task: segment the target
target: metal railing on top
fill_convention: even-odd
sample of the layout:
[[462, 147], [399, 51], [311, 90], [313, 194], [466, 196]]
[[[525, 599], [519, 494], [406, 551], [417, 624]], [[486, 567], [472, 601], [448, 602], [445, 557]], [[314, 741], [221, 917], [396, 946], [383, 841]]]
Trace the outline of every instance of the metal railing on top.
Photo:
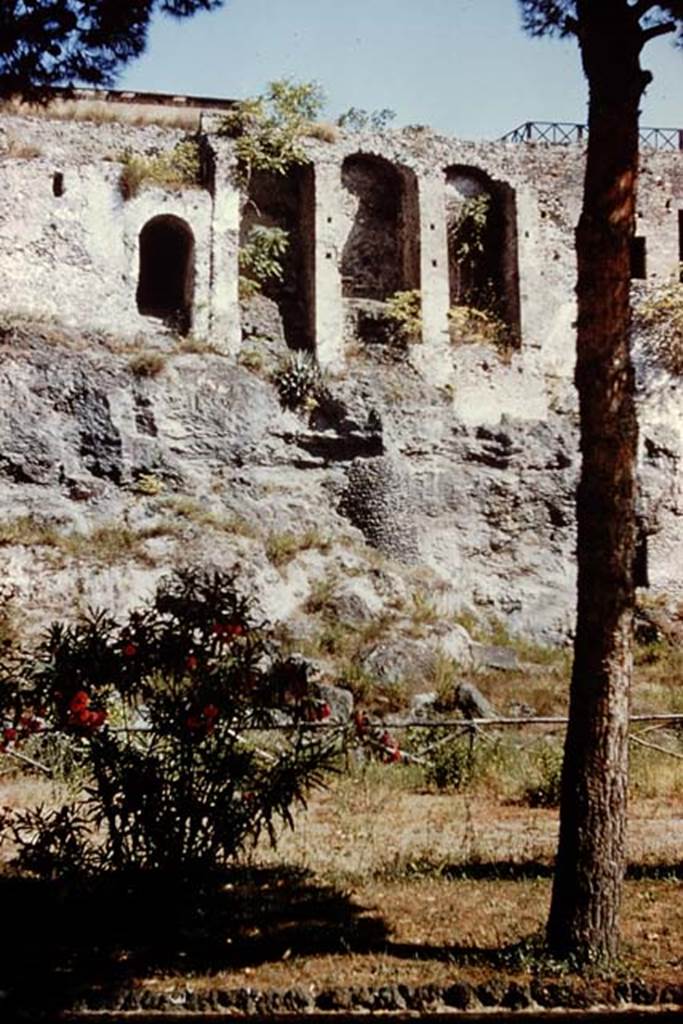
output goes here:
[[[585, 141], [588, 135], [588, 127], [584, 124], [568, 122], [546, 122], [528, 121], [502, 136], [501, 141], [518, 143], [523, 142], [544, 142], [556, 145], [566, 145], [579, 144]], [[640, 144], [644, 148], [668, 151], [683, 151], [683, 128], [663, 128], [642, 126], [639, 133]]]

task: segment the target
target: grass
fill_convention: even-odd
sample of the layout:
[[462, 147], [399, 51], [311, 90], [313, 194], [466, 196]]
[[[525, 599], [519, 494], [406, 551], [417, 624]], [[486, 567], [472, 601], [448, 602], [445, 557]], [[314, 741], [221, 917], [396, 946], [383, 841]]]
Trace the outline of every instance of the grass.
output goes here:
[[220, 355], [225, 355], [221, 350], [208, 341], [195, 337], [191, 334], [185, 337], [178, 337], [176, 344], [176, 351], [181, 354]]
[[0, 159], [7, 159], [30, 160], [38, 158], [42, 155], [42, 150], [37, 146], [21, 139], [12, 133], [8, 133], [3, 148], [0, 149]]
[[264, 371], [265, 362], [263, 353], [253, 348], [247, 348], [239, 352], [238, 359], [238, 363], [246, 369], [258, 375]]
[[189, 187], [201, 187], [201, 169], [198, 143], [193, 140], [185, 140], [176, 144], [173, 150], [153, 155], [138, 154], [128, 150], [119, 157], [122, 165], [119, 187], [123, 198], [127, 200], [135, 197], [143, 187], [155, 186], [176, 190]]
[[233, 536], [239, 536], [256, 539], [259, 535], [259, 531], [249, 520], [237, 515], [224, 516], [218, 515], [203, 506], [195, 500], [186, 496], [175, 496], [164, 500], [161, 507], [173, 515], [204, 528], [212, 529]]
[[442, 617], [438, 610], [425, 591], [421, 590], [417, 590], [413, 593], [412, 600], [412, 606], [408, 612], [411, 623], [411, 635], [416, 636], [424, 635], [426, 627], [432, 626], [439, 622]]
[[166, 366], [166, 358], [162, 353], [150, 351], [148, 352], [141, 352], [131, 357], [128, 363], [128, 367], [131, 373], [135, 376], [143, 378], [152, 378], [160, 375]]
[[137, 478], [131, 488], [133, 492], [142, 496], [154, 497], [164, 492], [165, 486], [163, 480], [155, 474], [149, 473], [144, 473]]
[[19, 546], [44, 549], [61, 558], [76, 558], [97, 564], [112, 565], [126, 558], [131, 558], [150, 564], [154, 564], [145, 548], [146, 542], [157, 537], [172, 536], [177, 533], [177, 528], [172, 522], [165, 522], [136, 530], [114, 523], [101, 525], [88, 532], [64, 532], [54, 525], [29, 516], [23, 516], [0, 522], [0, 546]]
[[511, 330], [495, 312], [466, 305], [453, 305], [448, 312], [449, 336], [452, 344], [485, 344], [493, 346], [504, 352], [511, 347]]
[[[148, 878], [138, 892], [132, 879], [114, 896], [115, 878], [79, 894], [62, 882], [52, 888], [0, 875], [0, 896], [14, 931], [4, 968], [13, 976], [28, 971], [38, 992], [42, 968], [54, 972], [54, 959], [44, 942], [36, 945], [34, 922], [39, 911], [43, 936], [58, 935], [63, 997], [87, 989], [95, 975], [104, 992], [125, 984], [170, 993], [221, 988], [283, 989], [298, 986], [315, 993], [328, 987], [451, 984], [456, 980], [473, 984], [533, 983], [539, 978], [599, 987], [631, 976], [661, 986], [679, 977], [683, 913], [675, 870], [681, 847], [672, 822], [683, 810], [682, 793], [651, 799], [634, 789], [630, 807], [629, 845], [632, 868], [625, 886], [622, 920], [623, 952], [615, 966], [593, 970], [583, 979], [544, 957], [539, 941], [549, 906], [552, 865], [557, 835], [557, 810], [543, 806], [532, 807], [506, 798], [499, 781], [515, 770], [518, 787], [524, 782], [518, 750], [496, 756], [482, 743], [481, 770], [471, 788], [442, 793], [427, 785], [420, 765], [349, 761], [349, 770], [335, 777], [295, 814], [295, 830], [283, 833], [275, 850], [261, 843], [239, 869], [221, 881], [207, 880], [188, 891], [174, 882], [171, 901], [164, 880], [158, 894]], [[15, 775], [0, 779], [0, 803], [17, 807], [56, 800], [52, 782]]]
[[285, 566], [303, 551], [315, 549], [323, 553], [328, 553], [332, 542], [316, 528], [312, 527], [300, 533], [273, 531], [267, 536], [265, 549], [267, 558], [274, 566], [281, 568]]
[[13, 116], [30, 117], [48, 120], [83, 122], [99, 125], [116, 123], [137, 127], [152, 125], [189, 131], [196, 131], [199, 126], [200, 109], [179, 109], [160, 106], [143, 109], [134, 104], [127, 105], [123, 104], [114, 105], [103, 101], [77, 101], [56, 99], [46, 105], [26, 103], [17, 98], [11, 98], [0, 101], [0, 113]]
[[306, 137], [329, 143], [334, 143], [340, 140], [340, 131], [336, 125], [325, 122], [311, 122], [305, 126], [303, 134]]

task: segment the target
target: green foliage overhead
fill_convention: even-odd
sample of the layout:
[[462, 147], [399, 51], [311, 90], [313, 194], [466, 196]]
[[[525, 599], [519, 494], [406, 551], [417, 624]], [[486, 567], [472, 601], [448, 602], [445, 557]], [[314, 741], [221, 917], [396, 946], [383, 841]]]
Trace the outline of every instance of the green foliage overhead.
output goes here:
[[[532, 35], [542, 36], [547, 34], [565, 36], [572, 34], [580, 34], [581, 10], [581, 0], [519, 0], [524, 29]], [[633, 19], [634, 26], [638, 26], [644, 31], [643, 44], [649, 38], [676, 30], [681, 33], [683, 25], [673, 23], [672, 18], [677, 22], [683, 21], [683, 0], [609, 0], [613, 9], [614, 17], [628, 16]], [[600, 1], [606, 5], [606, 0]]]
[[119, 69], [144, 51], [151, 18], [158, 12], [182, 19], [201, 11], [216, 10], [224, 0], [52, 0], [2, 0], [0, 7], [0, 95], [19, 93], [30, 95], [40, 89], [82, 83], [100, 87], [112, 84]]
[[308, 162], [301, 144], [309, 124], [317, 118], [324, 104], [324, 94], [317, 83], [295, 83], [287, 79], [278, 81], [271, 82], [262, 96], [241, 101], [223, 118], [220, 133], [235, 141], [235, 149], [239, 164], [239, 175], [242, 185], [247, 184], [253, 172], [259, 170], [283, 175], [292, 165]]

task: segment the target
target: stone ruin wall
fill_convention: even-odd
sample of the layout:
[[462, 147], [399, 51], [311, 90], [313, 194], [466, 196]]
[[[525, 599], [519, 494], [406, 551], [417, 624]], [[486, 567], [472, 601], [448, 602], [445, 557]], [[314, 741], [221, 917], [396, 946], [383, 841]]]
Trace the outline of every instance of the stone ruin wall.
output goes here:
[[[582, 168], [581, 148], [515, 143], [476, 143], [447, 139], [417, 127], [379, 136], [348, 134], [335, 143], [307, 141], [311, 166], [275, 183], [267, 182], [256, 197], [261, 222], [286, 224], [295, 240], [301, 271], [290, 290], [300, 305], [285, 333], [290, 347], [314, 348], [321, 366], [336, 368], [344, 366], [350, 307], [358, 298], [383, 299], [396, 290], [419, 289], [422, 297], [423, 343], [413, 356], [432, 377], [451, 378], [462, 396], [462, 414], [497, 418], [501, 413], [541, 415], [547, 399], [545, 376], [569, 377], [572, 371], [575, 261], [572, 236], [580, 208]], [[141, 232], [156, 217], [186, 226], [191, 239], [191, 331], [227, 353], [238, 355], [241, 342], [240, 309], [237, 292], [239, 243], [250, 217], [233, 182], [234, 160], [230, 143], [215, 136], [218, 114], [203, 115], [205, 139], [213, 163], [212, 187], [178, 190], [145, 187], [129, 201], [120, 196], [118, 155], [125, 149], [141, 153], [170, 149], [182, 134], [167, 129], [34, 121], [20, 125], [22, 139], [35, 140], [37, 155], [30, 159], [0, 159], [0, 258], [5, 286], [0, 307], [126, 334], [146, 331], [151, 320], [138, 311]], [[505, 221], [497, 244], [506, 250], [500, 273], [506, 317], [519, 336], [519, 346], [507, 368], [485, 360], [497, 381], [495, 398], [488, 398], [489, 381], [481, 381], [481, 355], [474, 346], [453, 351], [448, 341], [447, 311], [454, 298], [447, 235], [450, 198], [461, 177], [479, 178], [498, 193], [504, 189]], [[645, 241], [647, 283], [665, 282], [680, 259], [683, 209], [683, 159], [679, 153], [646, 153], [643, 158], [637, 232]], [[0, 143], [17, 132], [17, 119], [7, 117], [0, 125]], [[526, 380], [524, 406], [514, 400], [520, 372]]]
[[[382, 300], [396, 290], [419, 289], [422, 297], [423, 339], [411, 347], [409, 363], [429, 383], [450, 389], [454, 419], [469, 428], [486, 431], [501, 423], [544, 423], [559, 414], [576, 421], [572, 386], [575, 258], [573, 234], [581, 203], [582, 155], [580, 147], [458, 141], [416, 128], [381, 135], [343, 134], [335, 142], [306, 141], [310, 164], [277, 183], [254, 183], [260, 222], [284, 224], [293, 239], [296, 266], [278, 310], [288, 346], [309, 348], [332, 374], [352, 377], [357, 306]], [[146, 153], [172, 148], [183, 133], [165, 128], [7, 118], [0, 120], [0, 145], [18, 134], [37, 151], [31, 158], [0, 158], [0, 313], [25, 313], [131, 337], [159, 331], [153, 296], [140, 303], [140, 278], [145, 232], [160, 224], [187, 263], [188, 329], [230, 357], [241, 354], [244, 313], [238, 300], [238, 252], [251, 216], [234, 183], [234, 156], [230, 142], [215, 135], [218, 114], [203, 115], [203, 142], [211, 169], [206, 188], [145, 188], [128, 201], [120, 193], [118, 156], [124, 149]], [[682, 598], [683, 543], [680, 537], [683, 422], [679, 381], [646, 374], [641, 393], [642, 501], [651, 584]], [[456, 294], [447, 228], [456, 196], [479, 183], [491, 191], [500, 207], [496, 260], [507, 319], [519, 339], [506, 358], [486, 344], [451, 344], [446, 316]], [[645, 279], [635, 285], [642, 290], [667, 282], [678, 263], [683, 249], [683, 154], [647, 152], [642, 156], [637, 233], [643, 239]]]

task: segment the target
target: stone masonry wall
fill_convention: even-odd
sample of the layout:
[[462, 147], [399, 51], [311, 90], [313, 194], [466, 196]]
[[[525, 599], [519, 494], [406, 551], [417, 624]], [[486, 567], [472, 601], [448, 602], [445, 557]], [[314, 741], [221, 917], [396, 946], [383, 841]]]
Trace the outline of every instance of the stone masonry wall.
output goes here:
[[[573, 598], [573, 494], [577, 456], [577, 424], [573, 386], [575, 298], [574, 230], [580, 210], [583, 168], [581, 147], [459, 141], [414, 128], [382, 135], [342, 134], [333, 142], [306, 140], [310, 164], [286, 201], [303, 267], [287, 283], [287, 304], [295, 311], [293, 335], [314, 350], [346, 409], [359, 402], [382, 410], [381, 456], [415, 506], [415, 530], [401, 505], [400, 535], [409, 538], [410, 555], [451, 578], [477, 603], [502, 611], [526, 628], [530, 613], [549, 624], [549, 635], [570, 627]], [[172, 149], [182, 134], [173, 129], [0, 117], [0, 318], [22, 313], [125, 339], [159, 338], [160, 321], [137, 312], [140, 233], [153, 218], [168, 215], [184, 223], [194, 239], [191, 334], [207, 341], [234, 367], [248, 342], [258, 334], [257, 314], [242, 315], [238, 294], [240, 232], [244, 229], [244, 201], [234, 184], [232, 143], [215, 135], [216, 113], [203, 116], [203, 143], [212, 163], [212, 187], [175, 190], [143, 187], [136, 197], [124, 201], [119, 186], [123, 150], [149, 154]], [[509, 318], [519, 322], [519, 343], [504, 355], [487, 343], [455, 344], [449, 336], [448, 184], [464, 174], [482, 178], [503, 200], [501, 275]], [[641, 431], [641, 514], [652, 587], [683, 599], [682, 483], [683, 421], [680, 381], [652, 363], [636, 345]], [[680, 257], [683, 198], [683, 154], [643, 153], [636, 234], [643, 238], [646, 278], [634, 286], [645, 293], [669, 281]], [[421, 290], [422, 340], [410, 345], [390, 375], [375, 354], [359, 373], [357, 343], [344, 333], [350, 306], [365, 289], [370, 300], [380, 303], [395, 286]], [[359, 468], [369, 452], [352, 453], [353, 415], [296, 438], [317, 453], [314, 464], [339, 480], [342, 464], [351, 483], [371, 477], [374, 470]], [[12, 410], [1, 411], [0, 465], [17, 466], [12, 440], [25, 430]], [[241, 427], [234, 417], [219, 422], [229, 452]], [[5, 399], [13, 402], [18, 378], [7, 362], [4, 372]], [[305, 474], [309, 461], [298, 455], [286, 472]], [[383, 203], [378, 183], [392, 182], [398, 192]], [[256, 464], [258, 444], [238, 464]], [[102, 476], [102, 468], [84, 463], [83, 472]], [[38, 390], [32, 399], [36, 423], [40, 421]], [[121, 465], [115, 487], [133, 471]], [[363, 528], [363, 510], [356, 509], [354, 524]], [[278, 295], [266, 312], [278, 317]], [[3, 508], [12, 507], [11, 484]], [[44, 486], [57, 486], [48, 472]]]

